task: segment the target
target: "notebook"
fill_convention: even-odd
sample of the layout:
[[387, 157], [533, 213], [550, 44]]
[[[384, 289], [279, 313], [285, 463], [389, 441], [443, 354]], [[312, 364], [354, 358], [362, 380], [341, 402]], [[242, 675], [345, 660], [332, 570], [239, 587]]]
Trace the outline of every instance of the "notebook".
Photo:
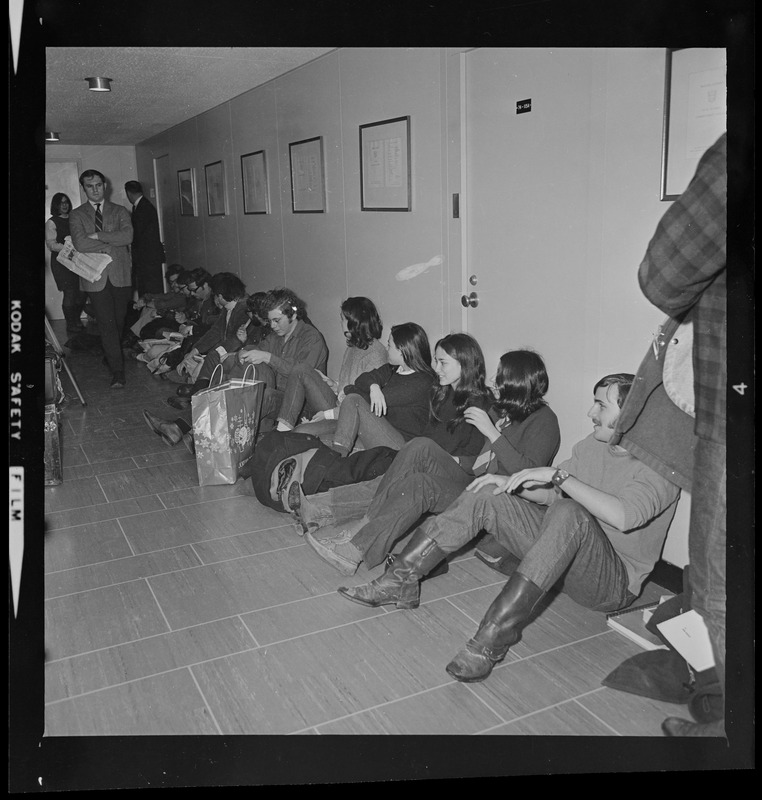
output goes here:
[[661, 601], [653, 602], [631, 607], [607, 614], [607, 625], [646, 650], [668, 649], [661, 639], [646, 628], [646, 623], [655, 609]]

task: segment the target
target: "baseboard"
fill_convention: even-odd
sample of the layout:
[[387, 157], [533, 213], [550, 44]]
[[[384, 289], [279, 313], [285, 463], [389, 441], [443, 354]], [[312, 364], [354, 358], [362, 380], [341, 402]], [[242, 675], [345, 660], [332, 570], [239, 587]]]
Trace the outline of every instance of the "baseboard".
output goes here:
[[660, 559], [656, 564], [648, 580], [674, 594], [680, 594], [683, 590], [683, 569]]

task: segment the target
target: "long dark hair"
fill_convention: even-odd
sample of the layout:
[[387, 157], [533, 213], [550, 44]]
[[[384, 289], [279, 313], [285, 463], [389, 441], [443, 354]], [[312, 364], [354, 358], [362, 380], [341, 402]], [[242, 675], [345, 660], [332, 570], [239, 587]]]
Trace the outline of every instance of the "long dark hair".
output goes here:
[[419, 325], [413, 322], [407, 322], [391, 327], [390, 335], [395, 345], [400, 352], [406, 366], [415, 371], [426, 373], [434, 379], [436, 375], [431, 365], [432, 360], [429, 341], [425, 330]]
[[69, 212], [74, 208], [69, 197], [64, 193], [57, 193], [53, 195], [50, 206], [50, 212], [51, 216], [59, 216], [61, 203], [65, 200], [69, 202]]
[[348, 297], [342, 304], [340, 308], [342, 314], [347, 323], [347, 331], [345, 335], [348, 347], [355, 347], [363, 350], [367, 349], [372, 342], [381, 338], [383, 330], [383, 325], [375, 305], [369, 298], [361, 297]]
[[487, 410], [492, 404], [494, 399], [486, 385], [486, 370], [484, 357], [481, 347], [473, 337], [465, 333], [454, 333], [444, 337], [437, 342], [434, 349], [440, 348], [459, 363], [461, 368], [461, 377], [457, 387], [435, 385], [430, 402], [430, 412], [433, 419], [440, 420], [439, 414], [446, 399], [452, 394], [452, 400], [457, 413], [447, 424], [448, 431], [452, 432], [456, 426], [464, 420], [464, 411], [471, 405]]
[[498, 391], [498, 397], [493, 406], [503, 415], [513, 422], [521, 422], [546, 403], [543, 399], [549, 388], [549, 380], [544, 362], [540, 355], [530, 350], [522, 349], [507, 352], [501, 356], [496, 377], [496, 387]]

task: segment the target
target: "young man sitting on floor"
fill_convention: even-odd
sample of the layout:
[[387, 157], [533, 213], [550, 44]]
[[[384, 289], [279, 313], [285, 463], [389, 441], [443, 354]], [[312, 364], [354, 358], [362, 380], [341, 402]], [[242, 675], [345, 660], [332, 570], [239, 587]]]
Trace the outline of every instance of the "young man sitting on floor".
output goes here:
[[592, 433], [574, 446], [571, 458], [556, 467], [527, 468], [509, 476], [488, 474], [475, 479], [448, 509], [420, 525], [383, 575], [368, 584], [338, 590], [343, 597], [367, 606], [394, 604], [399, 608], [415, 608], [419, 605], [420, 581], [449, 554], [458, 550], [484, 530], [494, 535], [501, 544], [521, 561], [484, 616], [475, 635], [446, 667], [448, 673], [461, 682], [483, 681], [512, 646], [540, 600], [557, 583], [576, 603], [605, 613], [631, 605], [659, 557], [679, 496], [679, 489], [618, 446], [609, 445], [619, 413], [634, 376], [622, 373], [603, 377], [594, 387], [594, 403], [588, 413], [595, 427]]

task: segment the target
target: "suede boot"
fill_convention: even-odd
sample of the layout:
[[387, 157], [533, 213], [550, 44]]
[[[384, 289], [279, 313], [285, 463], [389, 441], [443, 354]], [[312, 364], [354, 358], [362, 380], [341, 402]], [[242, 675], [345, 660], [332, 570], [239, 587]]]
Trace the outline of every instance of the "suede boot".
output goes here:
[[476, 634], [446, 667], [446, 671], [457, 680], [465, 682], [475, 682], [483, 680], [489, 676], [495, 664], [504, 658], [509, 648], [519, 640], [521, 630], [545, 592], [517, 571], [510, 578], [500, 593], [490, 606], [480, 624]]
[[352, 588], [340, 587], [337, 591], [346, 598], [363, 605], [374, 607], [393, 604], [399, 609], [413, 609], [418, 607], [420, 602], [420, 580], [440, 562], [446, 555], [439, 547], [436, 541], [428, 537], [419, 527], [413, 534], [401, 553], [389, 564], [383, 575], [369, 583]]

